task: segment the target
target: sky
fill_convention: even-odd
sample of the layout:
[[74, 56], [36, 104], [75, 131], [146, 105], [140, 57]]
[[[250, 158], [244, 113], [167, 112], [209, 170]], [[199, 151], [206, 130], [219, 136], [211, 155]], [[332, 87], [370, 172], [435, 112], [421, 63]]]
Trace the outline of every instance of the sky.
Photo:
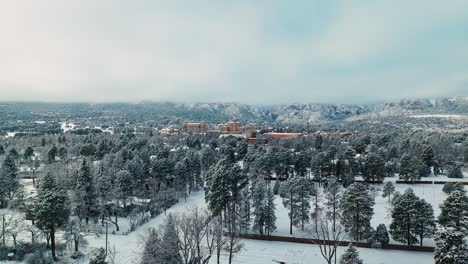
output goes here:
[[144, 101], [233, 102], [257, 104], [269, 104], [301, 102], [351, 103], [398, 100], [402, 98], [416, 98], [462, 96], [468, 96], [468, 0], [395, 0], [391, 1], [377, 0], [189, 0], [34, 0], [9, 1], [0, 1], [0, 101], [135, 102]]

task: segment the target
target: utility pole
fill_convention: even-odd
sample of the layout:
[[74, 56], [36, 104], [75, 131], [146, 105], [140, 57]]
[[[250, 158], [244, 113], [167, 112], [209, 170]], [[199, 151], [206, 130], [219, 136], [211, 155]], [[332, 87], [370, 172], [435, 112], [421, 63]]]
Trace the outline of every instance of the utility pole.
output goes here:
[[3, 213], [2, 218], [2, 243], [4, 247], [5, 245], [5, 216]]
[[106, 220], [106, 231], [105, 242], [106, 240], [105, 249], [106, 255], [107, 257], [108, 249], [108, 223]]

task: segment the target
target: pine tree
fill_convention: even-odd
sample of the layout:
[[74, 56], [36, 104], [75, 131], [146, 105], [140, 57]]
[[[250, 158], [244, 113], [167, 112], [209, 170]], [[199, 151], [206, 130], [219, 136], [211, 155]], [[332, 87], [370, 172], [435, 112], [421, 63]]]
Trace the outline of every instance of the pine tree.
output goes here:
[[391, 215], [393, 220], [390, 226], [390, 232], [393, 238], [397, 241], [411, 245], [419, 241], [418, 240], [415, 231], [416, 225], [415, 221], [416, 209], [416, 204], [420, 199], [416, 196], [411, 188], [409, 188], [394, 201], [393, 208]]
[[464, 186], [461, 182], [446, 182], [448, 183], [444, 184], [443, 191], [445, 193], [448, 195], [454, 191], [457, 191], [466, 192]]
[[340, 201], [340, 207], [342, 214], [341, 221], [347, 232], [349, 232], [354, 240], [357, 241], [368, 238], [372, 235], [372, 228], [370, 222], [374, 213], [373, 207], [375, 202], [369, 192], [368, 188], [363, 183], [354, 183], [345, 190]]
[[266, 201], [266, 191], [265, 184], [262, 182], [258, 182], [255, 186], [252, 197], [253, 202], [252, 205], [253, 211], [252, 213], [254, 218], [253, 221], [253, 229], [257, 231], [261, 234], [265, 233], [264, 232], [265, 220]]
[[151, 228], [149, 231], [149, 235], [146, 241], [141, 259], [141, 264], [163, 264], [162, 259], [161, 261], [160, 257], [162, 254], [162, 242], [158, 234], [155, 229]]
[[339, 217], [339, 203], [341, 196], [338, 183], [336, 178], [335, 177], [331, 177], [327, 182], [326, 189], [325, 187], [325, 192], [327, 200], [326, 204], [329, 209], [330, 213], [330, 217], [332, 221], [333, 231], [335, 231], [336, 227], [336, 223]]
[[162, 239], [162, 249], [161, 255], [158, 256], [162, 262], [160, 263], [169, 264], [178, 264], [183, 263], [181, 253], [180, 255], [179, 249], [180, 241], [176, 229], [175, 224], [175, 220], [171, 214], [169, 214], [166, 221], [164, 228], [164, 233]]
[[87, 225], [90, 218], [95, 219], [99, 215], [97, 194], [96, 192], [95, 185], [90, 169], [85, 160], [83, 160], [77, 179], [73, 197], [73, 201], [75, 205], [75, 212], [77, 216], [81, 219], [85, 219]]
[[369, 153], [365, 160], [364, 173], [364, 180], [369, 181], [382, 181], [384, 178], [386, 173], [385, 172], [385, 162], [379, 153]]
[[34, 155], [34, 149], [31, 147], [27, 147], [24, 152], [23, 154], [23, 158], [26, 160], [27, 160], [31, 159]]
[[282, 184], [281, 189], [281, 195], [283, 199], [283, 205], [289, 209], [290, 227], [290, 234], [292, 234], [292, 226], [299, 226], [304, 230], [305, 223], [309, 223], [310, 216], [309, 212], [311, 207], [310, 202], [310, 197], [316, 193], [316, 190], [311, 182], [302, 177], [292, 177]]
[[244, 189], [241, 193], [241, 200], [239, 208], [239, 231], [242, 232], [247, 232], [250, 230], [251, 214], [250, 210], [251, 210], [250, 198], [250, 194], [248, 190], [248, 188], [244, 188]]
[[381, 224], [379, 225], [378, 225], [374, 234], [371, 240], [372, 241], [379, 242], [382, 244], [388, 244], [389, 242], [389, 235], [385, 224]]
[[436, 233], [434, 237], [435, 245], [434, 254], [435, 264], [464, 264], [468, 263], [468, 246], [465, 240], [465, 234], [457, 229], [452, 227], [441, 227]]
[[55, 146], [54, 146], [49, 150], [48, 155], [48, 162], [51, 163], [55, 162], [55, 159], [57, 155], [58, 151], [57, 147]]
[[215, 216], [220, 215], [228, 206], [230, 200], [230, 196], [228, 184], [228, 180], [226, 176], [229, 174], [229, 163], [225, 160], [220, 160], [217, 164], [209, 169], [206, 175], [205, 198], [209, 208]]
[[407, 154], [404, 154], [400, 161], [399, 179], [406, 181], [412, 181], [419, 180], [421, 177], [421, 168], [422, 167], [418, 166], [418, 161], [413, 158]]
[[447, 176], [449, 178], [462, 178], [464, 177], [461, 169], [461, 166], [457, 164], [453, 165], [449, 168]]
[[123, 202], [124, 208], [125, 210], [126, 208], [128, 199], [133, 195], [134, 191], [134, 180], [131, 175], [127, 170], [120, 170], [116, 175], [115, 186], [116, 190], [116, 196]]
[[421, 155], [421, 159], [425, 164], [426, 166], [431, 167], [435, 164], [434, 163], [435, 155], [433, 150], [430, 146], [426, 146], [423, 150], [423, 151]]
[[339, 264], [363, 264], [363, 262], [359, 257], [359, 253], [355, 247], [350, 244], [345, 252], [340, 258]]
[[265, 228], [267, 235], [269, 235], [277, 229], [276, 224], [276, 218], [277, 220], [275, 213], [276, 208], [275, 203], [275, 197], [271, 188], [269, 186], [267, 189], [266, 196], [266, 200], [265, 202], [266, 204], [264, 212], [265, 216], [264, 218], [265, 220]]
[[57, 229], [61, 227], [67, 223], [69, 218], [70, 212], [68, 198], [66, 192], [58, 188], [54, 180], [50, 174], [46, 174], [38, 191], [35, 206], [35, 210], [37, 221], [36, 226], [50, 235], [52, 255], [55, 260], [56, 258], [55, 233]]
[[387, 181], [383, 187], [382, 198], [388, 197], [389, 201], [391, 200], [391, 196], [394, 192], [395, 191], [395, 187], [392, 182], [388, 181], [388, 183]]
[[1, 167], [0, 172], [0, 198], [1, 208], [3, 208], [7, 205], [5, 203], [7, 198], [10, 199], [12, 198], [14, 193], [18, 190], [19, 182], [17, 176], [17, 169], [15, 161], [12, 155], [8, 154], [4, 160]]
[[420, 246], [423, 246], [423, 239], [432, 237], [434, 233], [436, 225], [434, 215], [434, 211], [431, 204], [430, 204], [423, 199], [420, 199], [415, 205], [415, 218], [416, 228], [415, 233], [419, 236]]
[[440, 207], [441, 211], [438, 220], [439, 224], [445, 227], [452, 227], [456, 228], [466, 234], [468, 234], [468, 198], [464, 192], [458, 191], [453, 191], [447, 198]]

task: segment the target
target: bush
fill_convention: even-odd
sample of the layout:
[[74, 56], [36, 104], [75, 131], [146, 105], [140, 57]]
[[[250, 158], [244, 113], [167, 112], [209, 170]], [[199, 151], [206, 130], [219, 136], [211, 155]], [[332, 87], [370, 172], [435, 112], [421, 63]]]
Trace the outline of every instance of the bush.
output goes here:
[[462, 183], [458, 182], [447, 182], [444, 186], [442, 191], [448, 195], [454, 191], [459, 190], [463, 192], [465, 192], [464, 185]]
[[449, 168], [449, 169], [447, 177], [450, 178], [463, 178], [463, 174], [460, 165], [454, 165]]
[[10, 253], [14, 253], [14, 260], [19, 261], [25, 260], [24, 259], [27, 254], [32, 254], [36, 252], [43, 251], [45, 251], [46, 247], [44, 243], [33, 244], [29, 243], [18, 243], [16, 247], [12, 246], [0, 246], [0, 261], [8, 260], [8, 254]]
[[379, 242], [383, 245], [384, 244], [388, 244], [389, 242], [389, 235], [386, 227], [385, 224], [380, 224], [377, 228], [371, 240], [373, 242]]
[[38, 251], [34, 253], [29, 255], [25, 258], [25, 262], [28, 264], [53, 264], [54, 262], [50, 252], [48, 251]]
[[84, 255], [83, 253], [79, 251], [76, 251], [74, 252], [70, 255], [71, 260], [72, 259], [78, 259], [83, 257]]

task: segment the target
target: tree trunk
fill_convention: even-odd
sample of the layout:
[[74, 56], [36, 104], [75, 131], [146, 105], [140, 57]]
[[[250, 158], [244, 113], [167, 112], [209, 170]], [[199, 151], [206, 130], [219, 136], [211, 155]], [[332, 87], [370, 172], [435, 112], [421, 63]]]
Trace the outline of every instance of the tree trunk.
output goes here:
[[78, 252], [79, 248], [79, 240], [74, 239], [76, 240], [74, 240], [75, 252]]
[[292, 193], [290, 193], [290, 202], [289, 200], [290, 204], [290, 234], [292, 235], [293, 219], [293, 207], [292, 203], [293, 205], [292, 198]]
[[53, 261], [57, 261], [56, 253], [55, 236], [55, 228], [53, 227], [51, 227], [50, 230], [51, 249], [53, 259], [55, 260]]

